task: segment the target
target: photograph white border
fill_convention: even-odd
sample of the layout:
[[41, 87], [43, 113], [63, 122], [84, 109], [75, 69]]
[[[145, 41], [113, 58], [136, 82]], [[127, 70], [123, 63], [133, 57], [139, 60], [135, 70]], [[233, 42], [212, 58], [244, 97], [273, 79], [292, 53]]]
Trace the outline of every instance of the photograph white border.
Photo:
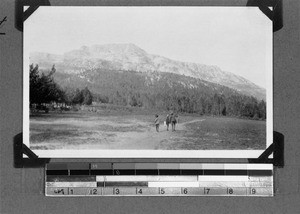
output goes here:
[[[95, 150], [31, 150], [41, 158], [190, 158], [242, 158], [258, 158], [265, 150]], [[24, 23], [23, 40], [23, 143], [30, 148], [29, 139], [30, 139], [29, 132], [29, 66], [29, 56], [29, 50], [28, 37], [30, 36], [26, 31], [26, 22]], [[266, 89], [267, 93], [267, 119], [266, 123], [267, 127], [266, 132], [266, 148], [273, 143], [273, 31], [271, 31], [272, 37], [271, 42], [265, 46], [271, 46], [272, 52], [267, 58], [266, 63], [269, 64], [266, 74], [267, 85]], [[201, 5], [196, 7], [202, 7]]]

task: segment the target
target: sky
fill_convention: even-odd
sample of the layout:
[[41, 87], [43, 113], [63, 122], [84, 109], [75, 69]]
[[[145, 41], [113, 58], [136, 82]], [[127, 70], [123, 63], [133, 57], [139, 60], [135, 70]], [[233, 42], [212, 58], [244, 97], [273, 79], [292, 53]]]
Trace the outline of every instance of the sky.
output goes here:
[[133, 43], [149, 53], [163, 56], [172, 59], [187, 62], [192, 62], [210, 65], [215, 65], [225, 70], [241, 76], [266, 89], [266, 78], [272, 70], [272, 23], [258, 8], [242, 7], [39, 7], [26, 21], [24, 25], [24, 42], [27, 52], [43, 52], [59, 54], [85, 46], [89, 46], [97, 44], [126, 43]]

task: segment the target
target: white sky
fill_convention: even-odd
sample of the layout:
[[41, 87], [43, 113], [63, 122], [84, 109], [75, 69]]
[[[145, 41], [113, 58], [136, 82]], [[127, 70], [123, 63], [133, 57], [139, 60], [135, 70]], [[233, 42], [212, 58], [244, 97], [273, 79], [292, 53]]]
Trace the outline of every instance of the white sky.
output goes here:
[[218, 66], [223, 70], [237, 74], [246, 78], [260, 86], [266, 88], [266, 72], [272, 71], [272, 23], [258, 8], [240, 7], [40, 7], [25, 21], [24, 40], [31, 52], [38, 51], [59, 54], [78, 48], [84, 45], [88, 46], [96, 44], [123, 43], [134, 43], [149, 53], [163, 56], [177, 60]]

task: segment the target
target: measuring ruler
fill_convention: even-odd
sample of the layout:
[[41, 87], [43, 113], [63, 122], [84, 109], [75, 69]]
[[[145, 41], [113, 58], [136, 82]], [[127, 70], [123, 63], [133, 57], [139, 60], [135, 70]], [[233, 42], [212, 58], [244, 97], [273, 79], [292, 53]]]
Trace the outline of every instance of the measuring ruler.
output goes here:
[[173, 163], [51, 163], [46, 166], [45, 173], [45, 190], [46, 196], [273, 196], [273, 164], [223, 164]]

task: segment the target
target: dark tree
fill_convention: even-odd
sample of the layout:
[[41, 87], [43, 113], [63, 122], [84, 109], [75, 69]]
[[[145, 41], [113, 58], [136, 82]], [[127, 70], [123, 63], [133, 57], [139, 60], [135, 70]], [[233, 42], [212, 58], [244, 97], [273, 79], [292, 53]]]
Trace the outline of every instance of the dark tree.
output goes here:
[[40, 90], [39, 92], [40, 85], [39, 76], [38, 65], [34, 66], [32, 63], [30, 66], [30, 104], [37, 103], [39, 103], [39, 99], [41, 95]]
[[84, 100], [83, 97], [82, 91], [81, 91], [77, 88], [75, 91], [74, 95], [73, 93], [72, 103], [75, 104], [81, 104], [83, 101]]
[[82, 95], [82, 104], [87, 105], [91, 105], [93, 100], [92, 94], [87, 87], [84, 87], [86, 88], [81, 91]]
[[261, 100], [258, 105], [259, 118], [266, 119], [266, 102], [263, 100]]
[[64, 93], [61, 89], [55, 82], [53, 78], [53, 74], [55, 73], [55, 67], [53, 66], [51, 71], [47, 75], [43, 73], [41, 75], [39, 74], [38, 65], [34, 66], [30, 64], [30, 104], [34, 104], [33, 103], [37, 104], [55, 102], [60, 102], [64, 100]]

